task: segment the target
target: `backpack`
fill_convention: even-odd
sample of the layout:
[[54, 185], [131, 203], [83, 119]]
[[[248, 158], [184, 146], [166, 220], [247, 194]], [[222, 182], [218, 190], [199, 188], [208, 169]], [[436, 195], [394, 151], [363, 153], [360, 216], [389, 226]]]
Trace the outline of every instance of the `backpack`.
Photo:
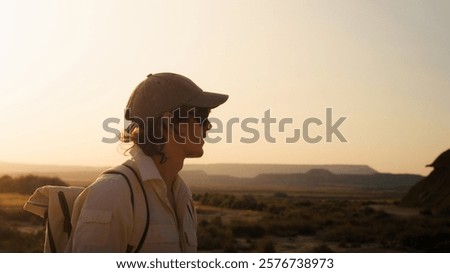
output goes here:
[[[47, 185], [36, 189], [24, 206], [23, 209], [45, 219], [46, 232], [45, 233], [44, 252], [64, 252], [66, 248], [72, 230], [71, 221], [72, 210], [76, 199], [85, 188], [72, 186], [55, 186]], [[133, 210], [135, 212], [135, 196], [134, 191], [142, 190], [146, 206], [146, 225], [141, 236], [137, 244], [128, 244], [126, 252], [139, 252], [146, 238], [150, 219], [149, 209], [147, 197], [140, 177], [134, 169], [125, 163], [105, 171], [101, 175], [111, 174], [123, 176], [130, 190], [130, 198]], [[136, 245], [135, 249], [132, 245]]]

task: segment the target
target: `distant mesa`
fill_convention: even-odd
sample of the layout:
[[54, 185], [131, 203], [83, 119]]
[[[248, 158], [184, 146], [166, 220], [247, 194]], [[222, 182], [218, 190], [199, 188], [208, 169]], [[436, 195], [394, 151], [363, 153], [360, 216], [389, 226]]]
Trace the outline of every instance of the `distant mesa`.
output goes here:
[[[245, 178], [252, 178], [258, 175], [267, 173], [274, 174], [306, 173], [311, 170], [316, 169], [327, 170], [334, 174], [351, 174], [366, 175], [375, 174], [378, 172], [366, 165], [356, 165], [334, 164], [325, 165], [299, 164], [260, 164], [221, 163], [217, 164], [187, 164], [183, 167], [182, 174], [187, 173], [199, 176], [206, 175], [224, 175]], [[103, 167], [71, 166], [44, 165], [24, 164], [16, 163], [0, 162], [0, 174], [14, 175], [36, 174], [44, 176], [57, 176], [66, 181], [94, 181], [101, 172], [109, 168], [108, 166]]]
[[[346, 193], [364, 191], [368, 192], [377, 191], [398, 196], [402, 196], [415, 184], [424, 177], [410, 174], [392, 174], [380, 173], [366, 165], [355, 165], [333, 164], [328, 165], [284, 164], [241, 164], [237, 163], [229, 164], [198, 164], [186, 165], [180, 173], [183, 178], [191, 187], [192, 191], [238, 191], [242, 190], [255, 191], [274, 191], [297, 192], [310, 191], [321, 192], [328, 191], [335, 192], [342, 191]], [[57, 177], [69, 184], [75, 186], [86, 186], [92, 183], [107, 167], [59, 166], [10, 163], [0, 162], [0, 178], [4, 173], [13, 178], [23, 177], [30, 174], [47, 177]]]
[[330, 171], [326, 169], [312, 169], [308, 171], [307, 170], [306, 175], [310, 176], [327, 177], [333, 176], [334, 174]]
[[328, 171], [333, 174], [347, 174], [368, 175], [375, 174], [378, 172], [366, 165], [356, 165], [334, 164], [325, 165], [291, 164], [248, 164], [226, 163], [220, 163], [218, 164], [199, 164], [185, 165], [182, 172], [198, 171], [200, 170], [209, 175], [226, 175], [243, 178], [252, 178], [262, 174], [282, 174], [305, 173], [314, 170]]
[[[241, 191], [264, 192], [272, 191], [287, 192], [307, 192], [339, 194], [352, 194], [356, 193], [371, 194], [375, 193], [398, 197], [403, 195], [415, 184], [424, 177], [410, 174], [395, 174], [379, 173], [366, 165], [321, 165], [281, 164], [235, 164], [208, 164], [186, 165], [181, 172], [183, 179], [190, 185], [193, 192], [220, 191]], [[69, 185], [76, 186], [86, 186], [92, 183], [106, 167], [60, 166], [24, 164], [0, 162], [0, 177], [5, 174], [0, 190], [12, 192], [30, 192], [43, 183], [27, 183], [27, 190], [11, 187], [13, 184], [17, 186], [21, 183], [9, 183], [8, 181], [26, 180], [33, 181], [38, 179], [34, 176], [45, 177], [58, 177]], [[44, 184], [51, 184], [56, 181], [44, 181]]]
[[437, 157], [435, 161], [427, 166], [435, 169], [426, 177], [413, 186], [402, 200], [401, 204], [405, 206], [422, 208], [427, 210], [431, 210], [446, 214], [450, 214], [450, 148]]
[[184, 180], [189, 184], [194, 191], [202, 191], [206, 190], [217, 191], [269, 191], [302, 192], [323, 192], [335, 193], [340, 192], [344, 194], [357, 193], [370, 194], [376, 192], [391, 196], [402, 196], [415, 184], [423, 178], [421, 175], [376, 173], [374, 174], [336, 174], [326, 169], [312, 169], [304, 173], [262, 173], [252, 177], [237, 177], [233, 175], [210, 175], [209, 173], [197, 171], [184, 171], [182, 175]]

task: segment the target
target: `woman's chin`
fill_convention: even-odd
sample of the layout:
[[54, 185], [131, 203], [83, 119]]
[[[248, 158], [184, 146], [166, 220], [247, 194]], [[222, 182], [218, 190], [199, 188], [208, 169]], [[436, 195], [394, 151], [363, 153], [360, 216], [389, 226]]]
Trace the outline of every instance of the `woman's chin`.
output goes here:
[[202, 157], [204, 153], [203, 149], [201, 149], [201, 150], [193, 152], [187, 154], [187, 158], [197, 158]]

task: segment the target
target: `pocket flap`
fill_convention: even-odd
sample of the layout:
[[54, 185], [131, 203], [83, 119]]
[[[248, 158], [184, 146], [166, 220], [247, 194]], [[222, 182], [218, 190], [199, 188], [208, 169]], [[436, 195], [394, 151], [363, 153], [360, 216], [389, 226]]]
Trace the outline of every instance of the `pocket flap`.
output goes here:
[[187, 243], [191, 246], [197, 246], [197, 240], [196, 231], [190, 230], [186, 231], [185, 230], [185, 235], [187, 239]]

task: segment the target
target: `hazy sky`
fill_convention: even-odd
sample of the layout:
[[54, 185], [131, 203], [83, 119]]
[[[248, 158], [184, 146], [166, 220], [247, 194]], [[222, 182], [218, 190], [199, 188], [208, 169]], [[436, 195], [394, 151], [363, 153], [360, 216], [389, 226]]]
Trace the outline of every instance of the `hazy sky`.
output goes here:
[[[249, 125], [260, 132], [259, 142], [251, 144], [240, 143], [240, 137], [252, 137], [237, 125], [232, 126], [232, 143], [226, 143], [225, 133], [210, 135], [223, 137], [218, 144], [206, 144], [204, 158], [190, 159], [187, 163], [229, 163], [367, 164], [379, 171], [399, 173], [407, 172], [425, 174], [430, 171], [424, 167], [450, 145], [450, 1], [274, 1], [206, 1], [10, 1], [0, 0], [0, 82], [1, 140], [0, 161], [49, 164], [92, 165], [112, 165], [124, 161], [119, 145], [101, 143], [102, 137], [112, 137], [101, 125], [109, 117], [123, 118], [123, 110], [134, 87], [150, 73], [168, 71], [187, 75], [205, 90], [228, 93], [230, 100], [211, 114], [225, 123], [232, 118], [257, 118], [260, 123]], [[289, 145], [285, 140], [311, 116], [324, 122], [322, 126], [310, 125], [309, 136], [323, 135], [323, 140], [313, 145], [302, 139]], [[264, 127], [260, 120], [269, 108], [273, 119], [292, 118], [294, 124], [286, 125], [286, 133], [276, 133], [279, 124], [270, 125], [275, 144], [264, 139]], [[348, 117], [338, 128], [348, 142], [342, 143], [334, 135], [331, 143], [325, 141], [326, 108], [333, 108], [333, 123], [341, 117]], [[111, 125], [117, 129], [124, 125]]]

